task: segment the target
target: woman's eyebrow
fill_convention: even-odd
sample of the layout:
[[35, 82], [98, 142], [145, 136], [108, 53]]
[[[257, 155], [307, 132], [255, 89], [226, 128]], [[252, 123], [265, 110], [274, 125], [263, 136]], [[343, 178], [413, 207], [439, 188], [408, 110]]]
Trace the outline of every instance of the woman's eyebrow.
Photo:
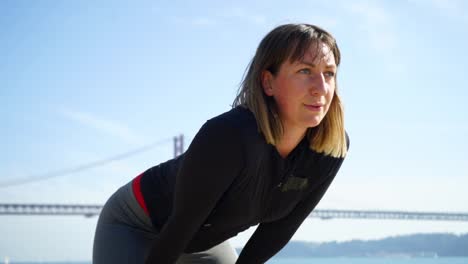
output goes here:
[[[309, 66], [313, 68], [317, 67], [316, 66], [316, 64], [310, 62], [304, 61], [299, 61], [299, 64], [304, 64]], [[336, 65], [334, 64], [328, 64], [324, 67], [329, 68], [335, 69], [336, 67]]]

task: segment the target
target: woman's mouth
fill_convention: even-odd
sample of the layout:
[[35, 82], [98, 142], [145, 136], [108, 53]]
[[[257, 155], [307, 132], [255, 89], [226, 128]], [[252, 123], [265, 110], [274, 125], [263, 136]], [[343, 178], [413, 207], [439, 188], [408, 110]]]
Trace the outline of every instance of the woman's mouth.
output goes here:
[[305, 107], [309, 110], [314, 112], [318, 112], [322, 110], [323, 109], [323, 105], [319, 104], [304, 104]]

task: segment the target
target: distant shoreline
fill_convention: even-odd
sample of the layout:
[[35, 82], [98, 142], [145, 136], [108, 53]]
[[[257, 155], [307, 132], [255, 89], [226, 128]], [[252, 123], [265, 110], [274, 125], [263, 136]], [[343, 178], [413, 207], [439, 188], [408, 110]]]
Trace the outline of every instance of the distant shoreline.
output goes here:
[[[468, 234], [457, 235], [448, 233], [434, 233], [430, 234], [416, 234], [400, 236], [395, 236], [374, 240], [353, 240], [341, 242], [321, 242], [291, 241], [273, 258], [276, 260], [311, 259], [309, 258], [336, 259], [344, 258], [365, 259], [431, 259], [435, 258], [444, 259], [463, 259], [468, 258]], [[1, 256], [0, 264], [7, 263], [12, 264], [91, 264], [91, 261], [26, 261], [16, 262], [11, 259], [7, 262], [5, 256]], [[235, 248], [239, 253], [241, 248]]]
[[[333, 257], [386, 258], [430, 258], [453, 257], [468, 257], [468, 234], [457, 235], [448, 233], [433, 233], [431, 234], [416, 234], [400, 236], [394, 236], [376, 240], [353, 240], [341, 242], [335, 242], [337, 241], [319, 243], [315, 242], [295, 241], [291, 241], [274, 257], [279, 258], [313, 258], [320, 257], [322, 258]], [[240, 252], [240, 247], [236, 250]]]

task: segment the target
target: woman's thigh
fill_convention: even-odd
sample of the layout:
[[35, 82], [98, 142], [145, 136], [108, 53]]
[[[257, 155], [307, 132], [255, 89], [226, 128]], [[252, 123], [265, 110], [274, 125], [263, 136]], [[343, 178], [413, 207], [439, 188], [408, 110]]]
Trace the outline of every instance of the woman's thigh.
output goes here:
[[[138, 204], [134, 201], [134, 197], [130, 195], [130, 185], [126, 185], [120, 189], [107, 201], [100, 214], [97, 225], [94, 239], [93, 254], [93, 264], [143, 264], [150, 250], [154, 239], [156, 239], [158, 232], [152, 228], [150, 221], [142, 211]], [[182, 254], [176, 264], [207, 264], [211, 263], [216, 264], [234, 264], [237, 258], [237, 254], [228, 241], [226, 241], [206, 251], [188, 254]]]
[[128, 226], [117, 224], [98, 224], [98, 226], [95, 234], [93, 250], [93, 264], [143, 264], [150, 249], [152, 241], [155, 237], [147, 232]]
[[237, 259], [237, 254], [233, 247], [230, 244], [228, 240], [210, 249], [205, 251], [188, 254], [184, 254], [178, 259], [177, 264], [234, 264]]
[[[93, 255], [93, 264], [144, 264], [146, 258], [148, 254], [155, 236], [146, 232], [127, 226], [116, 224], [101, 224], [97, 229], [94, 240]], [[176, 264], [234, 264], [237, 259], [237, 255], [235, 251], [228, 241], [226, 241], [206, 251], [187, 254], [182, 254]]]

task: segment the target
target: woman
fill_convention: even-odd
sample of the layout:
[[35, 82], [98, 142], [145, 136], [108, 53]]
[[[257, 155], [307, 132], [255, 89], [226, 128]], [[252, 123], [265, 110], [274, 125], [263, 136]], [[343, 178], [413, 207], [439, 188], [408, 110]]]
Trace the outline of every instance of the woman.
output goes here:
[[[287, 24], [275, 28], [261, 42], [249, 66], [231, 110], [207, 121], [196, 135], [186, 153], [176, 158], [149, 169], [116, 192], [108, 201], [101, 212], [96, 231], [93, 254], [93, 264], [134, 263], [158, 264], [171, 263], [264, 263], [286, 245], [297, 229], [318, 203], [337, 173], [347, 152], [348, 141], [344, 126], [342, 105], [336, 90], [336, 74], [340, 59], [340, 53], [334, 38], [327, 32], [317, 26], [305, 24]], [[260, 224], [238, 257], [227, 240], [245, 229]]]

